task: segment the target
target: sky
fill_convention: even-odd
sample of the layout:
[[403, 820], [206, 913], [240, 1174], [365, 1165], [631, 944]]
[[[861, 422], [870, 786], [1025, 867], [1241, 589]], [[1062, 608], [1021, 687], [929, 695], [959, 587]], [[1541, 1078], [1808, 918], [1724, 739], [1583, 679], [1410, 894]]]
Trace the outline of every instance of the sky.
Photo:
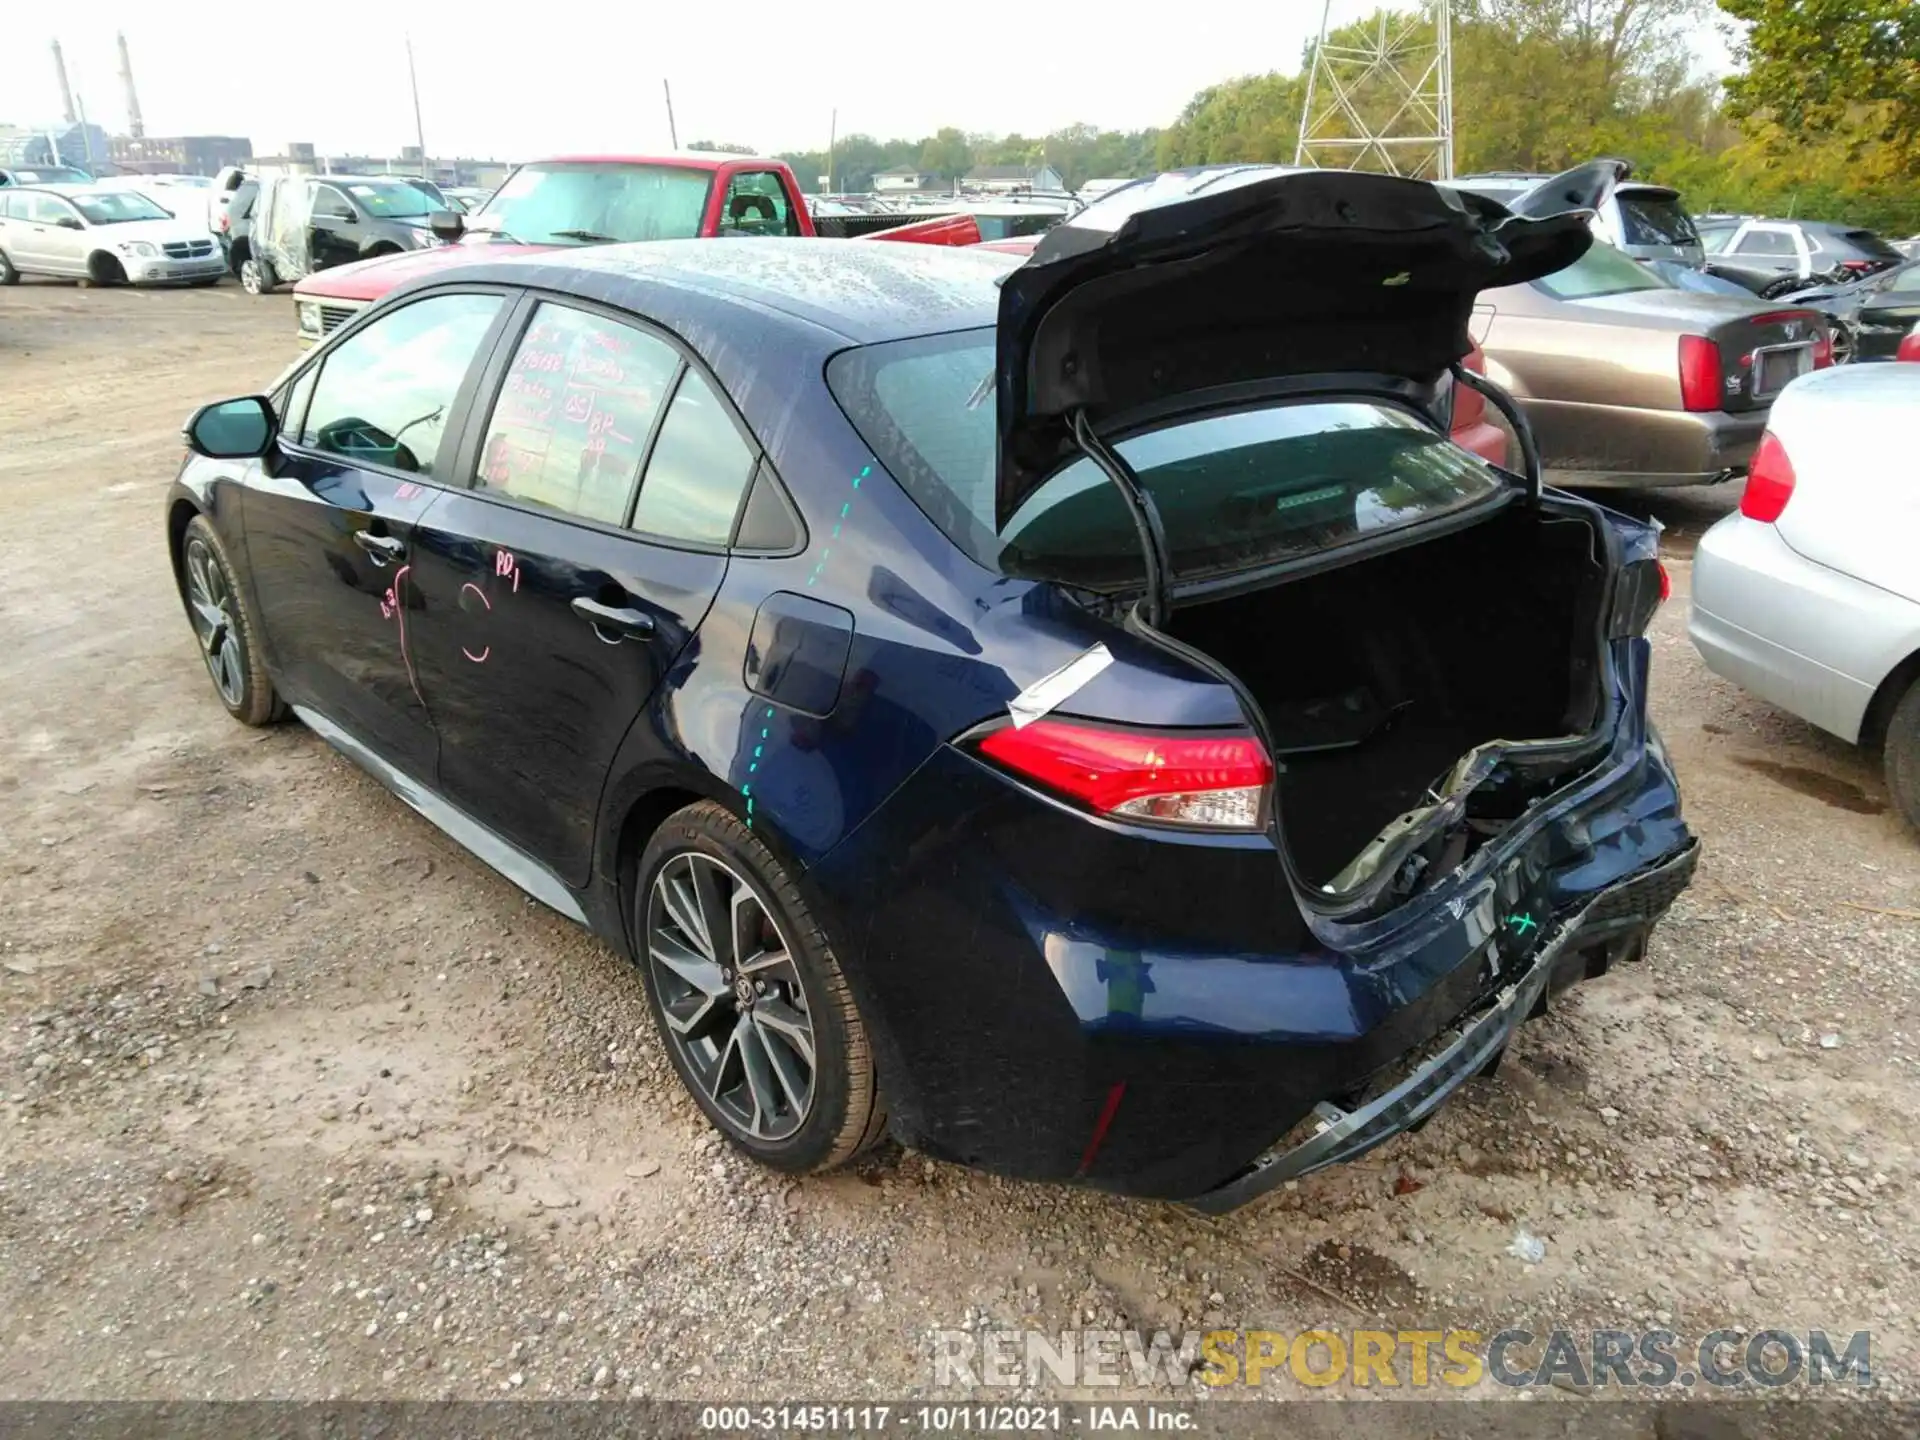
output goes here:
[[[320, 9], [249, 7], [244, 24], [179, 25], [170, 11], [124, 0], [98, 0], [80, 10], [33, 9], [45, 35], [15, 23], [0, 54], [0, 123], [42, 125], [61, 116], [50, 42], [57, 37], [87, 118], [118, 134], [126, 124], [113, 35], [126, 32], [148, 135], [242, 134], [264, 155], [302, 139], [326, 152], [386, 155], [415, 139], [403, 36], [412, 35], [428, 152], [507, 160], [571, 152], [644, 152], [670, 144], [661, 81], [670, 81], [679, 140], [746, 144], [764, 152], [825, 148], [836, 107], [839, 133], [920, 137], [946, 124], [977, 132], [1041, 134], [1079, 121], [1114, 130], [1169, 124], [1197, 90], [1237, 74], [1296, 68], [1321, 12], [1310, 0], [1214, 0], [1191, 39], [1178, 39], [1155, 8], [1101, 7], [1093, 24], [1084, 6], [903, 6], [896, 0], [841, 0], [831, 9], [772, 0], [617, 6], [594, 13], [573, 5], [485, 7], [448, 0], [338, 0]], [[1335, 19], [1372, 10], [1374, 0], [1335, 0]]]

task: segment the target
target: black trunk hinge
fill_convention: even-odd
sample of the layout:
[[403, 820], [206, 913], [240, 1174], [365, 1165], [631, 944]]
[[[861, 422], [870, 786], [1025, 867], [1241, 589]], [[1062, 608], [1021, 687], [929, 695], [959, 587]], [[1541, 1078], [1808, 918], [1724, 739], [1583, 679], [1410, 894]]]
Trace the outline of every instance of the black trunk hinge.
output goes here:
[[1156, 629], [1164, 619], [1170, 559], [1163, 523], [1150, 493], [1143, 487], [1131, 466], [1096, 434], [1083, 409], [1074, 411], [1070, 417], [1072, 434], [1079, 448], [1109, 479], [1120, 494], [1138, 533], [1146, 563], [1146, 587], [1142, 602], [1142, 618]]
[[1450, 368], [1456, 384], [1462, 384], [1478, 392], [1506, 419], [1520, 447], [1522, 473], [1527, 483], [1529, 502], [1537, 507], [1542, 497], [1542, 473], [1537, 447], [1525, 417], [1511, 396], [1500, 385], [1456, 362]]

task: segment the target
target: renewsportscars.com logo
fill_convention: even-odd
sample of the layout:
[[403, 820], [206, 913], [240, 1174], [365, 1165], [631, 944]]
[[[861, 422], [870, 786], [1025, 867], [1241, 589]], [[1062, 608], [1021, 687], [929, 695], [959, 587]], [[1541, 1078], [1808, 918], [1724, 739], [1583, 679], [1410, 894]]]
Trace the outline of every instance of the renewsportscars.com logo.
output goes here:
[[933, 1332], [933, 1386], [1185, 1387], [1194, 1380], [1213, 1388], [1292, 1383], [1316, 1390], [1332, 1387], [1470, 1390], [1490, 1383], [1507, 1388], [1754, 1389], [1834, 1385], [1872, 1386], [1870, 1331], [1835, 1337], [1820, 1331], [1718, 1329], [1690, 1341], [1669, 1330], [1558, 1329], [1542, 1332], [1510, 1328], [1491, 1333], [1473, 1330], [1219, 1330], [1183, 1333], [1099, 1330], [942, 1330]]

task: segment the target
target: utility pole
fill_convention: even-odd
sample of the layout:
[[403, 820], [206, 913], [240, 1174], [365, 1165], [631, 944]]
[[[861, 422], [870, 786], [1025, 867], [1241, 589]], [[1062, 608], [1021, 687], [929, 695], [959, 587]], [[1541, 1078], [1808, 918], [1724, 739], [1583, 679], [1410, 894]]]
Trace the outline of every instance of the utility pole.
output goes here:
[[835, 184], [835, 152], [837, 141], [837, 107], [831, 111], [829, 148], [827, 160], [827, 193], [838, 193]]
[[674, 118], [669, 81], [663, 77], [663, 91], [665, 98], [666, 111], [669, 124], [671, 149], [678, 150], [677, 129]]
[[419, 160], [423, 178], [432, 181], [434, 177], [428, 163], [425, 149], [421, 110], [411, 39], [409, 33], [405, 38], [405, 44], [416, 127], [416, 143], [419, 150]]

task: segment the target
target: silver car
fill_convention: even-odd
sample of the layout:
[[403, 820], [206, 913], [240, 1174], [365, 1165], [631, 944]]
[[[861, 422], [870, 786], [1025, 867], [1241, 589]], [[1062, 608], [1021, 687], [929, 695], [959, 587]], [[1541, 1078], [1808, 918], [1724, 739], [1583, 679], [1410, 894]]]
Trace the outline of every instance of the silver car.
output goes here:
[[12, 284], [24, 273], [72, 279], [83, 285], [172, 283], [215, 285], [225, 272], [225, 258], [198, 211], [190, 208], [184, 217], [176, 217], [137, 190], [89, 185], [0, 188], [0, 284]]
[[1920, 433], [1920, 365], [1891, 364], [1822, 370], [1793, 381], [1773, 403], [1767, 432], [1754, 456], [1739, 511], [1718, 522], [1700, 541], [1693, 568], [1690, 636], [1710, 669], [1761, 697], [1850, 742], [1883, 749], [1887, 785], [1899, 813], [1920, 830], [1920, 560], [1920, 491], [1912, 452]]

